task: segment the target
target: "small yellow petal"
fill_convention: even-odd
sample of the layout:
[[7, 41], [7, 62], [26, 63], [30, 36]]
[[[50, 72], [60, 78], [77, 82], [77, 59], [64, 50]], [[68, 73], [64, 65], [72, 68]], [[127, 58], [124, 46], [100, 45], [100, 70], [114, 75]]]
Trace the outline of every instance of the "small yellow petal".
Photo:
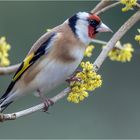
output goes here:
[[93, 49], [96, 47], [92, 45], [91, 45], [87, 46], [87, 47], [84, 53], [84, 56], [89, 57], [93, 56], [92, 55]]
[[133, 7], [137, 4], [137, 0], [120, 0], [120, 2], [124, 5], [126, 6], [123, 8], [122, 9], [123, 12], [125, 12], [129, 10], [133, 9]]
[[8, 52], [10, 49], [10, 45], [6, 42], [6, 38], [5, 37], [1, 37], [0, 40], [0, 66], [7, 66], [11, 63], [10, 62], [8, 58], [9, 55]]
[[101, 86], [102, 85], [102, 81], [101, 76], [94, 71], [93, 71], [94, 69], [93, 64], [88, 61], [86, 62], [82, 62], [81, 65], [82, 69], [83, 67], [83, 71], [76, 74], [76, 77], [80, 78], [82, 80], [77, 82], [72, 82], [72, 85], [70, 82], [71, 91], [68, 96], [67, 99], [69, 102], [78, 103], [81, 101], [83, 101], [87, 96], [88, 98], [88, 92], [86, 91], [92, 91]]
[[132, 55], [132, 54], [134, 51], [134, 49], [130, 43], [125, 43], [127, 44], [121, 45], [122, 44], [116, 45], [116, 47], [111, 50], [108, 55], [110, 59], [110, 60], [114, 61], [127, 62], [131, 61]]

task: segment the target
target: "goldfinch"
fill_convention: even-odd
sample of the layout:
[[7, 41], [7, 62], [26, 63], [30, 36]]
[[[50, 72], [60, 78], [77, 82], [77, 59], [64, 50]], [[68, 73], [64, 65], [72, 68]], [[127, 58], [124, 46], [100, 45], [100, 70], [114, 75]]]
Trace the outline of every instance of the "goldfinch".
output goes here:
[[98, 32], [108, 32], [112, 30], [105, 25], [97, 15], [85, 12], [78, 12], [60, 25], [54, 28], [50, 31], [46, 33], [42, 36], [35, 42], [27, 55], [13, 77], [11, 82], [6, 91], [0, 99], [0, 110], [1, 112], [6, 109], [6, 107], [12, 103], [20, 97], [32, 92], [35, 92], [43, 99], [46, 106], [48, 109], [48, 103], [50, 100], [44, 97], [44, 93], [49, 91], [66, 81], [67, 78], [74, 73], [83, 58], [85, 50], [87, 46], [95, 37]]

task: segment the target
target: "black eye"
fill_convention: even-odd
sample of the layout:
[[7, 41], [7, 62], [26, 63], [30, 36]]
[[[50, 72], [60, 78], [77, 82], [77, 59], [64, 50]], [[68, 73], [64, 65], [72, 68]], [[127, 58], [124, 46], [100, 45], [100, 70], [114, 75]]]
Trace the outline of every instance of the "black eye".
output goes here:
[[89, 22], [90, 25], [96, 27], [99, 23], [95, 20], [90, 19]]

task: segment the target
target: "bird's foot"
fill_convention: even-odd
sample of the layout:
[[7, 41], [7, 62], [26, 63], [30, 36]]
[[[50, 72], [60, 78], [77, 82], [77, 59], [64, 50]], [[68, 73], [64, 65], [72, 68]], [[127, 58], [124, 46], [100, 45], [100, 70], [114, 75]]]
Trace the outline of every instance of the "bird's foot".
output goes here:
[[43, 110], [44, 112], [48, 112], [48, 109], [50, 105], [51, 107], [54, 103], [52, 100], [46, 97], [46, 98], [42, 95], [40, 89], [37, 89], [37, 91], [44, 104], [44, 109]]
[[54, 103], [51, 99], [45, 98], [44, 102], [42, 103], [44, 103], [44, 107], [43, 111], [46, 112], [48, 112], [48, 108], [54, 104]]
[[82, 80], [80, 78], [76, 77], [71, 77], [67, 79], [66, 78], [66, 82], [70, 83], [71, 82], [80, 82]]
[[71, 76], [66, 79], [66, 82], [70, 83], [71, 82], [80, 82], [82, 80], [80, 78], [76, 77], [77, 73], [79, 73], [81, 71], [77, 69]]

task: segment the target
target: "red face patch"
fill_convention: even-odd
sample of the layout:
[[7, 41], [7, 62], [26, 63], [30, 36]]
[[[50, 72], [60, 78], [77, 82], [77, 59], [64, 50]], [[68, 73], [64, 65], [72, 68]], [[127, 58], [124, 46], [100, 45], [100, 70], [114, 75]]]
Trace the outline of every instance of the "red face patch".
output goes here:
[[93, 27], [89, 25], [88, 28], [88, 35], [90, 38], [94, 38], [95, 36], [94, 29], [95, 31], [94, 27]]
[[101, 21], [100, 17], [96, 16], [98, 15], [91, 14], [89, 17], [89, 23], [88, 30], [88, 34], [90, 38], [94, 38], [96, 33], [98, 33], [96, 31], [96, 27], [100, 22]]

